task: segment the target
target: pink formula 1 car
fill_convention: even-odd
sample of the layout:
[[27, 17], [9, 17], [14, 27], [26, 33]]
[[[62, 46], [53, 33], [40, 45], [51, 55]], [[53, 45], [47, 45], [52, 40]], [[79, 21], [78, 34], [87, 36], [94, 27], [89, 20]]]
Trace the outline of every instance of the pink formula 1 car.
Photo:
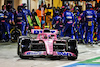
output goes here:
[[73, 60], [77, 59], [78, 55], [77, 45], [76, 44], [76, 40], [72, 39], [68, 37], [57, 38], [57, 35], [54, 33], [43, 32], [43, 33], [38, 34], [37, 38], [35, 39], [28, 37], [23, 36], [19, 37], [18, 44], [18, 52], [17, 52], [20, 58], [25, 59], [26, 58], [38, 56], [42, 56], [55, 57], [56, 58], [57, 57], [61, 58], [63, 56], [68, 58], [68, 60]]

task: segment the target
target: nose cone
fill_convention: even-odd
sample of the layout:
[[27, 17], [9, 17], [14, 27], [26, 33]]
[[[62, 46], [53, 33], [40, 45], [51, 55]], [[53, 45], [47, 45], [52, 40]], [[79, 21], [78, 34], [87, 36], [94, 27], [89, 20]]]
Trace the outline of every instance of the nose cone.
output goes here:
[[48, 55], [53, 55], [53, 40], [47, 40], [49, 41], [45, 41], [46, 50]]

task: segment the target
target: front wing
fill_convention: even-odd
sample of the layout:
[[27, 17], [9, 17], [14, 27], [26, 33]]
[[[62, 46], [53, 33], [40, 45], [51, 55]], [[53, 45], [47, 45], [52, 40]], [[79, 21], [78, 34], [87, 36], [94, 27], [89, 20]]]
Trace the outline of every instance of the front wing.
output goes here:
[[[23, 55], [26, 56], [43, 56], [41, 55], [47, 56], [47, 55], [46, 51], [26, 51], [26, 53], [25, 51]], [[70, 52], [60, 52], [54, 51], [53, 54], [53, 56], [76, 56], [74, 53]]]

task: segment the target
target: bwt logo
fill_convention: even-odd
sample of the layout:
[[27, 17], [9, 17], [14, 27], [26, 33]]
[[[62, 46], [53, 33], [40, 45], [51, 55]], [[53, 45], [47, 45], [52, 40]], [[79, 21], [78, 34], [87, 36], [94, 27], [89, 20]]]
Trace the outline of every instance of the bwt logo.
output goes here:
[[[34, 30], [34, 34], [38, 34], [42, 33], [42, 30]], [[57, 31], [53, 30], [50, 30], [51, 33], [55, 33]]]
[[34, 30], [34, 34], [37, 34], [42, 33], [42, 30]]
[[42, 53], [40, 52], [28, 52], [27, 55], [40, 55]]

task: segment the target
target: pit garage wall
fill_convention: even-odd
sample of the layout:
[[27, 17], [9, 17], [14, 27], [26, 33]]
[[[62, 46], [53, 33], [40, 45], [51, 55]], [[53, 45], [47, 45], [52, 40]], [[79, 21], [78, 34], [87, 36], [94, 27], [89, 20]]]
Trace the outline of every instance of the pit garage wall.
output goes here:
[[[81, 1], [80, 4], [81, 7], [82, 5], [82, 9], [83, 11], [86, 10], [86, 1]], [[90, 1], [90, 2], [93, 6], [94, 8], [95, 6], [96, 1]]]
[[30, 10], [31, 12], [33, 8], [34, 9], [36, 10], [37, 8], [38, 0], [30, 0]]
[[0, 0], [0, 9], [2, 9], [2, 5], [4, 5], [4, 0]]
[[[49, 2], [51, 7], [53, 7], [51, 6], [58, 8], [56, 7], [61, 7], [63, 5], [61, 0], [49, 0], [45, 0], [45, 4], [48, 5]], [[40, 0], [30, 0], [30, 11], [32, 11], [32, 9], [35, 9], [35, 12], [38, 8], [39, 3], [38, 5], [39, 2], [38, 1]], [[86, 10], [86, 1], [80, 1], [80, 6], [81, 4], [82, 8], [83, 11]], [[70, 7], [74, 7], [75, 5], [75, 1], [70, 1]], [[90, 1], [90, 2], [93, 6], [94, 8], [95, 6], [96, 1]], [[52, 6], [52, 1], [53, 1], [53, 5]]]
[[[53, 5], [52, 5], [52, 0], [45, 0], [46, 6], [49, 2], [51, 6], [53, 6], [53, 7], [61, 7], [62, 6], [62, 1], [61, 0], [53, 0]], [[38, 9], [38, 0], [30, 0], [30, 11], [32, 11], [32, 9], [35, 9], [36, 10]], [[21, 4], [24, 2], [22, 0], [14, 0], [14, 8], [17, 9], [17, 6]], [[80, 4], [82, 5], [82, 10], [86, 10], [86, 1], [81, 1], [81, 3]], [[2, 5], [4, 5], [4, 0], [0, 0], [0, 9], [2, 9]], [[72, 2], [75, 3], [74, 1], [70, 1], [70, 4], [72, 8], [73, 6], [75, 6], [74, 4], [72, 4]], [[90, 1], [93, 4], [93, 6], [95, 6], [96, 1]], [[72, 4], [72, 5], [71, 4]]]
[[62, 7], [62, 1], [60, 0], [53, 0], [53, 7], [57, 8], [58, 7]]
[[[14, 0], [14, 8], [17, 9], [17, 6], [21, 4], [22, 2], [22, 0]], [[2, 9], [2, 5], [4, 5], [4, 0], [0, 0], [0, 9]]]
[[14, 0], [14, 8], [17, 10], [18, 5], [22, 4], [22, 0]]
[[[33, 8], [35, 11], [38, 9], [39, 4], [39, 0], [30, 0], [30, 10], [31, 12]], [[49, 3], [52, 8], [52, 0], [45, 0], [45, 3], [47, 6]], [[56, 0], [56, 1], [57, 1], [58, 0]]]
[[[77, 1], [80, 2], [79, 5], [80, 6], [82, 6], [82, 9], [83, 11], [86, 10], [86, 1]], [[71, 9], [73, 7], [75, 6], [75, 1], [72, 1], [68, 0], [71, 2], [69, 4]], [[90, 2], [93, 6], [94, 8], [95, 6], [96, 1], [90, 1]]]
[[[79, 6], [82, 6], [82, 9], [83, 11], [86, 10], [86, 1], [80, 1]], [[71, 9], [75, 6], [75, 1], [70, 1], [69, 5]]]

